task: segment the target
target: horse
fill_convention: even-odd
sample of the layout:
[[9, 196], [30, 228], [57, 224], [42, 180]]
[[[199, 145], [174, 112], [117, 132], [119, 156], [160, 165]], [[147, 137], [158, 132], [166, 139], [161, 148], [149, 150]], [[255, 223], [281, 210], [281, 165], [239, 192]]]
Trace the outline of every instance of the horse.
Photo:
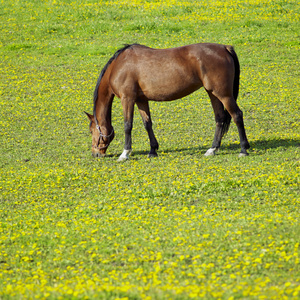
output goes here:
[[93, 115], [86, 113], [90, 122], [90, 131], [92, 135], [92, 156], [97, 157], [104, 157], [108, 147], [114, 138], [114, 129], [111, 122], [112, 103], [115, 96], [121, 99], [124, 118], [125, 144], [124, 149], [118, 160], [120, 161], [127, 160], [132, 150], [132, 143], [131, 134], [133, 125], [134, 105], [137, 105], [150, 141], [150, 148], [149, 157], [156, 157], [159, 145], [153, 131], [149, 105], [148, 101], [170, 101], [182, 98], [203, 87], [209, 95], [214, 112], [216, 125], [214, 137], [211, 148], [206, 151], [205, 156], [215, 155], [220, 147], [222, 138], [229, 128], [230, 123], [232, 118], [238, 128], [241, 150], [239, 157], [248, 155], [247, 151], [250, 147], [244, 127], [243, 113], [237, 104], [239, 89], [240, 65], [236, 52], [232, 46], [212, 43], [199, 43], [168, 49], [156, 49], [138, 44], [125, 45], [112, 56], [102, 70], [98, 79], [94, 93], [94, 102]]

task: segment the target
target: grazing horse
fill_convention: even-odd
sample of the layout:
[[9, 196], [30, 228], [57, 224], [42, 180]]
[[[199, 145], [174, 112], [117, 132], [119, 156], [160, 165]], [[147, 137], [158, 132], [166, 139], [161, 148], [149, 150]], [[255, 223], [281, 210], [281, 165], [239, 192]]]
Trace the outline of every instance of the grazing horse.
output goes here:
[[169, 49], [154, 49], [138, 44], [126, 45], [112, 56], [101, 72], [94, 93], [94, 106], [93, 115], [86, 113], [90, 121], [90, 131], [92, 135], [92, 155], [96, 157], [105, 156], [106, 151], [114, 136], [114, 129], [111, 123], [111, 115], [112, 103], [115, 95], [121, 99], [124, 117], [125, 143], [124, 151], [119, 158], [120, 161], [128, 159], [132, 149], [131, 133], [133, 125], [134, 105], [137, 105], [150, 141], [150, 148], [149, 157], [157, 156], [158, 143], [153, 131], [148, 101], [170, 101], [182, 98], [194, 92], [203, 86], [210, 97], [215, 116], [216, 126], [212, 147], [205, 152], [206, 156], [213, 155], [219, 149], [223, 135], [227, 132], [232, 118], [238, 127], [241, 149], [240, 156], [248, 155], [246, 150], [250, 147], [246, 136], [243, 119], [243, 114], [237, 104], [239, 85], [240, 68], [237, 56], [232, 46], [208, 43], [200, 43]]

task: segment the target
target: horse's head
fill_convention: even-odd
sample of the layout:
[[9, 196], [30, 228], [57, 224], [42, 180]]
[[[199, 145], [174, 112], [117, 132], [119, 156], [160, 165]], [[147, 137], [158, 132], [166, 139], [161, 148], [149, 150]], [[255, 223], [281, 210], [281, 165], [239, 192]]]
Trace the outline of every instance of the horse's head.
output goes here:
[[114, 136], [114, 129], [112, 128], [111, 132], [106, 135], [105, 135], [101, 132], [100, 127], [98, 124], [96, 124], [94, 116], [87, 113], [86, 114], [90, 121], [90, 131], [92, 135], [92, 153], [93, 157], [103, 157], [106, 155], [106, 151], [111, 141], [113, 140]]

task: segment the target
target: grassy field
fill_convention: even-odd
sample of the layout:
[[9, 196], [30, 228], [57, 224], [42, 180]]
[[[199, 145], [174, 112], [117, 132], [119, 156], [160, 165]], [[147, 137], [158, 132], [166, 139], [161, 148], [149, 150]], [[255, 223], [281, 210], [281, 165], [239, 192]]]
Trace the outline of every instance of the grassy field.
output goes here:
[[[0, 299], [294, 299], [300, 298], [300, 93], [299, 49], [300, 45], [299, 1], [271, 0], [183, 1], [179, 0], [67, 1], [4, 1], [0, 3], [0, 144]], [[140, 117], [136, 114], [133, 132], [133, 156], [124, 163], [116, 162], [124, 147], [123, 118], [119, 99], [114, 99], [113, 120], [116, 136], [108, 150], [109, 156], [103, 159], [91, 158], [91, 138], [88, 128], [89, 123], [83, 111], [92, 112], [94, 88], [101, 69], [117, 49], [128, 43], [139, 43], [158, 48], [172, 47], [198, 42], [213, 42], [234, 45], [241, 63], [241, 80], [239, 104], [244, 113], [245, 125], [251, 147], [248, 157], [238, 158], [239, 146], [237, 128], [233, 123], [218, 155], [208, 158], [203, 155], [211, 144], [214, 132], [214, 117], [208, 96], [201, 90], [181, 100], [169, 103], [150, 103], [156, 136], [160, 144], [159, 158], [148, 160], [149, 142]]]

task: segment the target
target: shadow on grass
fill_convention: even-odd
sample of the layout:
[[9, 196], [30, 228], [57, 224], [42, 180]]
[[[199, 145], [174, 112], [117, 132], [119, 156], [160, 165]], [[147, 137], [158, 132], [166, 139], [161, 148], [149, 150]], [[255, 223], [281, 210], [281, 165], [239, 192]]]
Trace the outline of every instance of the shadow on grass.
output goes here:
[[[253, 150], [264, 151], [271, 149], [285, 148], [287, 149], [293, 147], [300, 147], [300, 140], [290, 139], [283, 139], [279, 138], [277, 139], [250, 141], [250, 147], [249, 151], [250, 155]], [[210, 147], [204, 146], [197, 146], [193, 147], [187, 147], [171, 149], [163, 149], [162, 146], [158, 152], [158, 156], [160, 153], [164, 153], [168, 154], [173, 153], [177, 153], [181, 152], [185, 155], [195, 155], [200, 153], [204, 154], [208, 149]], [[234, 154], [238, 154], [240, 151], [240, 145], [236, 143], [231, 143], [220, 147], [219, 154], [225, 153], [229, 150]], [[132, 156], [139, 155], [148, 155], [148, 151], [136, 150], [138, 151], [133, 151]]]
[[[285, 139], [278, 138], [274, 139], [264, 140], [248, 141], [250, 142], [250, 151], [253, 150], [265, 150], [281, 148], [300, 147], [300, 140], [296, 139]], [[239, 144], [230, 144], [226, 146], [225, 147], [225, 148], [230, 149], [238, 149], [240, 148]]]
[[274, 149], [282, 147], [285, 148], [296, 147], [300, 147], [300, 140], [292, 139], [282, 139], [278, 138], [280, 139], [262, 140], [258, 140], [253, 142], [251, 146], [254, 148], [262, 150], [267, 149]]
[[[278, 149], [282, 150], [294, 147], [300, 147], [300, 140], [296, 139], [285, 139], [277, 138], [275, 139], [250, 141], [250, 146], [249, 153], [251, 156], [254, 151], [254, 155], [261, 155], [267, 151], [271, 149], [275, 150]], [[194, 147], [170, 148], [161, 147], [157, 152], [159, 157], [163, 154], [170, 154], [177, 153], [185, 156], [204, 155], [207, 150], [208, 150], [209, 146], [199, 146], [195, 145]], [[217, 151], [218, 155], [226, 155], [230, 154], [237, 155], [240, 153], [240, 145], [236, 143], [230, 143], [222, 146], [218, 152]], [[142, 157], [148, 155], [150, 149], [146, 148], [147, 146], [145, 144], [145, 150], [137, 150], [133, 149], [133, 151], [130, 157], [131, 160], [138, 160]], [[118, 158], [121, 153], [110, 154], [105, 155], [105, 158], [112, 159]]]

